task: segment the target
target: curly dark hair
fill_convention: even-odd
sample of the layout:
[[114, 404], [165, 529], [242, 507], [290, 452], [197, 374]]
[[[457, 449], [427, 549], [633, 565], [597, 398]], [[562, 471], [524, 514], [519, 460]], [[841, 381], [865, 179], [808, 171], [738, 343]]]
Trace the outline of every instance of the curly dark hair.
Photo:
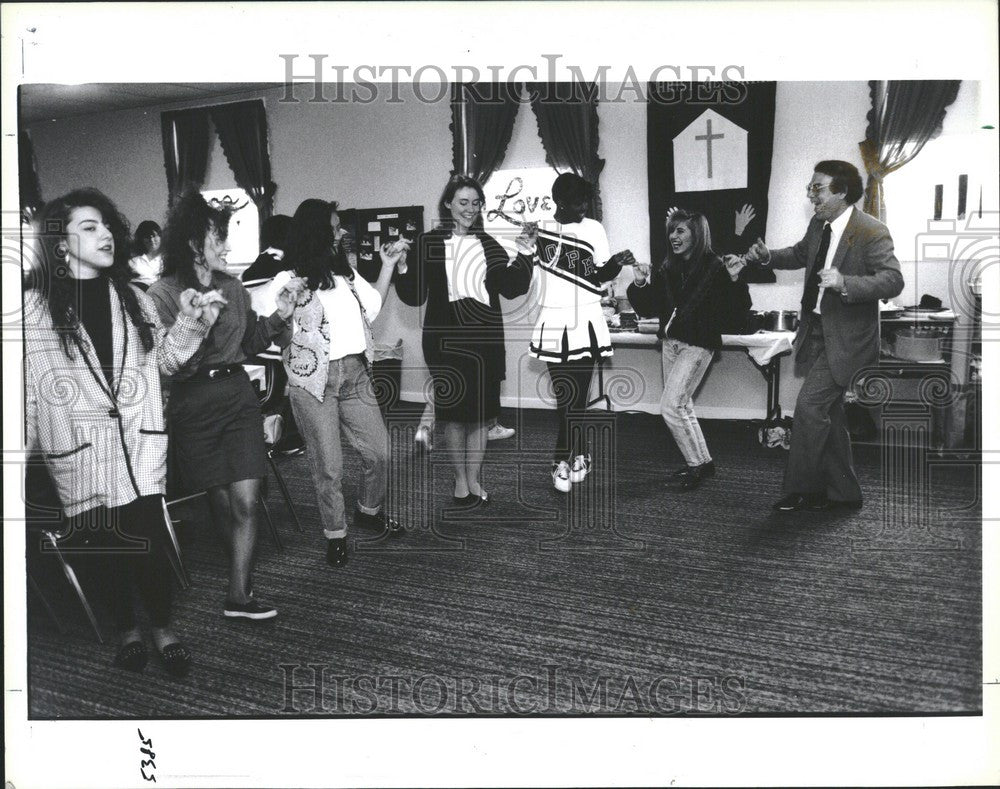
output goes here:
[[131, 322], [137, 328], [144, 350], [150, 352], [154, 344], [151, 327], [142, 309], [136, 290], [130, 284], [133, 274], [129, 262], [129, 224], [111, 200], [95, 188], [80, 188], [53, 200], [44, 206], [38, 217], [39, 241], [39, 256], [36, 269], [29, 282], [29, 287], [39, 293], [48, 306], [55, 331], [68, 358], [74, 358], [74, 345], [81, 340], [80, 319], [80, 290], [66, 263], [67, 228], [75, 209], [87, 207], [96, 209], [111, 232], [114, 240], [113, 264], [100, 272], [100, 276], [109, 278]]
[[164, 231], [162, 277], [174, 275], [183, 287], [202, 289], [195, 271], [196, 260], [203, 255], [206, 236], [211, 230], [223, 241], [227, 238], [232, 209], [210, 205], [196, 188], [190, 186], [177, 199], [170, 210]]
[[151, 240], [154, 235], [162, 235], [161, 227], [155, 221], [149, 220], [143, 220], [136, 228], [133, 238], [133, 255], [140, 255], [147, 254], [152, 251], [150, 245]]
[[318, 199], [307, 199], [300, 204], [293, 217], [288, 232], [285, 254], [286, 263], [295, 270], [297, 275], [306, 279], [308, 287], [312, 290], [327, 290], [335, 287], [334, 275], [341, 275], [353, 280], [354, 272], [347, 259], [343, 245], [336, 244], [331, 224], [331, 217], [337, 207], [336, 203]]

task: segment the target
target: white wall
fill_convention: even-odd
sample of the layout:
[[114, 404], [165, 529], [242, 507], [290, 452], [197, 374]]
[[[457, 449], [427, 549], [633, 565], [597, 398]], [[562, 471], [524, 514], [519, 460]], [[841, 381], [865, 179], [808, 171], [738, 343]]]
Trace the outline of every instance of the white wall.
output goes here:
[[[268, 112], [273, 177], [279, 185], [275, 211], [291, 215], [302, 198], [321, 197], [359, 208], [411, 204], [424, 205], [426, 225], [434, 224], [437, 199], [451, 168], [450, 108], [446, 100], [434, 103], [418, 102], [408, 86], [400, 86], [400, 103], [389, 102], [385, 90], [370, 104], [309, 103], [310, 86], [300, 85], [302, 102], [282, 103], [282, 87], [232, 96], [225, 100], [263, 97]], [[51, 197], [83, 184], [97, 186], [115, 199], [133, 222], [163, 216], [167, 199], [160, 138], [160, 111], [192, 105], [188, 103], [63, 119], [30, 125], [43, 194]], [[869, 100], [867, 82], [781, 82], [777, 85], [774, 151], [769, 195], [768, 244], [784, 246], [799, 240], [811, 215], [804, 189], [816, 160], [843, 158], [863, 168], [857, 145], [864, 137]], [[625, 101], [600, 104], [600, 154], [607, 162], [601, 179], [605, 224], [613, 250], [630, 248], [641, 261], [650, 258], [646, 162], [646, 105], [627, 92]], [[725, 352], [708, 376], [696, 401], [705, 416], [752, 416], [763, 401], [764, 382], [740, 352]], [[407, 398], [420, 399], [425, 377], [419, 347], [419, 314], [391, 299], [379, 323], [382, 339], [404, 338], [407, 362], [403, 385]], [[528, 327], [510, 326], [507, 358], [511, 374], [504, 390], [505, 404], [539, 404], [537, 376], [543, 369], [537, 361], [524, 361]], [[530, 106], [522, 104], [503, 166], [507, 168], [544, 166], [544, 153]], [[777, 272], [777, 284], [750, 286], [756, 309], [796, 309], [801, 292], [802, 272]], [[632, 368], [645, 382], [646, 395], [637, 407], [653, 411], [660, 386], [659, 361], [654, 351], [622, 350], [613, 365]], [[979, 118], [978, 90], [966, 84], [946, 120], [945, 131], [972, 128]], [[948, 279], [944, 265], [917, 268], [900, 253], [909, 287], [931, 292]], [[206, 187], [223, 188], [235, 185], [217, 141], [211, 152]], [[799, 385], [787, 363], [782, 376], [782, 403], [789, 412]], [[618, 289], [623, 289], [630, 275], [624, 271]], [[513, 371], [526, 370], [519, 382]]]

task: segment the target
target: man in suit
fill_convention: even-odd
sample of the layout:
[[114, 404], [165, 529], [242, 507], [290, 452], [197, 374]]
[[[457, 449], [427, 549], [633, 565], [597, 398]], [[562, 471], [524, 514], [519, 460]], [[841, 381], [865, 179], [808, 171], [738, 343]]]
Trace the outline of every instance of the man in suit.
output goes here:
[[812, 510], [861, 506], [862, 494], [855, 472], [842, 397], [859, 371], [875, 363], [879, 353], [879, 300], [895, 297], [903, 289], [903, 280], [887, 226], [852, 206], [864, 194], [860, 174], [851, 163], [833, 160], [818, 162], [806, 192], [815, 209], [804, 238], [792, 247], [771, 251], [758, 239], [748, 254], [748, 261], [770, 262], [775, 269], [806, 269], [800, 326], [794, 343], [796, 363], [806, 376], [795, 407], [791, 447], [783, 483], [783, 497], [773, 505], [777, 511]]

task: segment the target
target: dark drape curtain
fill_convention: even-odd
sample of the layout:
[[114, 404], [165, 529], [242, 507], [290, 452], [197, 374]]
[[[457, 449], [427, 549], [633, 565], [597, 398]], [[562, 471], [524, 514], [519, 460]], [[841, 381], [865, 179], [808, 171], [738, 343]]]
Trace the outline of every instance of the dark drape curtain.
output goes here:
[[161, 114], [161, 127], [165, 169], [167, 178], [169, 201], [172, 206], [176, 196], [188, 185], [202, 186], [206, 174], [208, 162], [210, 136], [209, 108], [197, 108], [188, 110], [165, 112]]
[[451, 126], [453, 145], [453, 173], [463, 173], [476, 179], [480, 184], [484, 184], [502, 163], [511, 138], [514, 123], [519, 107], [519, 87], [508, 83], [464, 83], [452, 85], [452, 121]]
[[219, 105], [208, 108], [228, 163], [239, 187], [246, 191], [257, 206], [261, 222], [271, 216], [273, 209], [274, 185], [271, 179], [271, 169], [269, 156], [267, 119], [263, 101], [256, 100]]
[[[668, 209], [675, 207], [698, 211], [706, 217], [710, 225], [713, 249], [720, 254], [745, 252], [756, 238], [765, 238], [768, 214], [768, 195], [773, 153], [776, 82], [712, 83], [680, 82], [655, 82], [648, 84], [647, 121], [647, 169], [649, 204], [651, 261], [658, 262], [665, 257], [667, 246], [664, 223]], [[675, 141], [693, 133], [705, 135], [708, 130], [707, 118], [716, 113], [746, 133], [746, 180], [743, 188], [718, 188], [701, 191], [680, 191], [687, 187], [677, 179], [693, 169], [706, 166], [709, 149], [707, 140], [698, 143], [697, 160], [686, 157], [675, 158]], [[755, 282], [775, 282], [773, 270], [754, 266], [744, 276]], [[734, 130], [721, 134], [716, 128], [713, 145], [725, 145]]]
[[37, 165], [32, 142], [30, 136], [26, 130], [19, 130], [18, 146], [19, 160], [18, 166], [19, 176], [19, 196], [21, 212], [27, 217], [33, 216], [41, 207], [43, 203], [37, 171]]
[[872, 107], [867, 116], [866, 138], [859, 145], [868, 175], [864, 204], [864, 211], [884, 222], [886, 217], [882, 179], [913, 159], [928, 141], [940, 135], [947, 107], [953, 103], [959, 90], [960, 80], [905, 80], [901, 81], [869, 81]]
[[556, 170], [571, 170], [591, 183], [594, 189], [594, 198], [587, 216], [600, 220], [602, 214], [599, 181], [605, 162], [597, 154], [599, 141], [597, 108], [598, 100], [598, 86], [592, 83], [586, 84], [574, 81], [559, 83], [529, 83], [528, 88], [531, 95], [531, 105], [537, 121], [539, 134], [546, 153], [546, 162]]

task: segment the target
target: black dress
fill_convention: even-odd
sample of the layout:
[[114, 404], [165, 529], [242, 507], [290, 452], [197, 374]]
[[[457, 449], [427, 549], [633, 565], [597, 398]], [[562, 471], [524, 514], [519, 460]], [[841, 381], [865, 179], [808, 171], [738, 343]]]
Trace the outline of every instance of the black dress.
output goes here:
[[499, 387], [505, 376], [505, 356], [503, 322], [499, 297], [513, 298], [527, 293], [531, 283], [532, 263], [530, 256], [519, 255], [511, 262], [507, 253], [499, 243], [483, 230], [472, 231], [482, 245], [486, 260], [485, 285], [490, 304], [472, 298], [449, 299], [445, 241], [451, 236], [448, 229], [439, 228], [419, 236], [410, 253], [407, 272], [396, 279], [397, 292], [403, 302], [411, 306], [427, 305], [424, 316], [422, 342], [425, 360], [434, 382], [436, 416], [439, 420], [466, 423], [486, 422], [499, 414]]

